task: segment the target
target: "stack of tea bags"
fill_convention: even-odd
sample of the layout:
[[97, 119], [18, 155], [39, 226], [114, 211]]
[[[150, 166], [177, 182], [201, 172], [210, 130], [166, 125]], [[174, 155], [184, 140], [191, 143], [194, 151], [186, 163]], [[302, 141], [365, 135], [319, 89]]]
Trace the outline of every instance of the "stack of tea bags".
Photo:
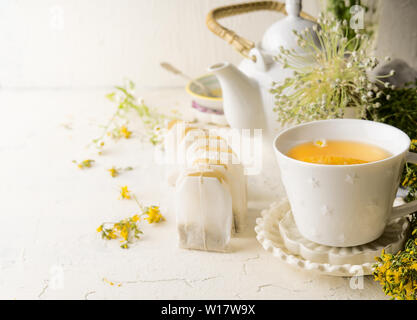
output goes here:
[[243, 167], [227, 141], [227, 139], [214, 130], [196, 126], [197, 125], [178, 122], [170, 126], [165, 141], [165, 149], [170, 160], [171, 164], [168, 175], [169, 183], [174, 184], [176, 189], [176, 204], [177, 224], [179, 236], [179, 245], [184, 248], [214, 251], [227, 251], [231, 236], [233, 232], [240, 232], [244, 229], [247, 211], [246, 182]]

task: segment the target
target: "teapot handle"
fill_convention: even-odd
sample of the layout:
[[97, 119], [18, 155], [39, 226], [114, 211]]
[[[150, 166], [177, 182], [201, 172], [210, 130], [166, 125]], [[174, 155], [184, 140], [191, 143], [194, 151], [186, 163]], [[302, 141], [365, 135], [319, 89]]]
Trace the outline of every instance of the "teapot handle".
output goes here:
[[[275, 11], [287, 14], [285, 8], [285, 4], [277, 1], [258, 1], [254, 2], [225, 6], [214, 9], [207, 14], [206, 23], [208, 27], [212, 32], [232, 45], [240, 54], [256, 63], [256, 57], [249, 54], [249, 51], [255, 47], [255, 43], [254, 42], [237, 35], [234, 31], [230, 30], [219, 24], [217, 20], [223, 18], [237, 15], [250, 12], [264, 10]], [[313, 17], [304, 12], [300, 12], [300, 16], [308, 20], [316, 21]]]

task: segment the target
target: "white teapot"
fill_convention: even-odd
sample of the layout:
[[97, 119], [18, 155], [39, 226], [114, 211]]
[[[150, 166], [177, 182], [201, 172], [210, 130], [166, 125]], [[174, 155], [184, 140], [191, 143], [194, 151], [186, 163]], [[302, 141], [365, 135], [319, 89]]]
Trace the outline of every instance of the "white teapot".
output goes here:
[[[297, 45], [293, 30], [300, 31], [312, 28], [315, 24], [312, 17], [301, 11], [301, 0], [286, 0], [285, 4], [275, 1], [261, 1], [222, 7], [212, 10], [207, 17], [207, 25], [210, 30], [234, 46], [237, 51], [242, 54], [245, 58], [240, 64], [238, 68], [227, 62], [218, 63], [210, 67], [209, 71], [216, 75], [221, 85], [223, 96], [223, 106], [226, 119], [232, 128], [245, 129], [263, 129], [265, 138], [271, 138], [280, 131], [281, 127], [273, 110], [275, 105], [274, 96], [270, 91], [273, 82], [279, 82], [290, 76], [292, 72], [276, 62], [272, 59], [279, 51], [280, 45], [287, 49], [294, 49], [303, 54], [302, 49]], [[252, 42], [237, 35], [232, 31], [220, 25], [216, 19], [259, 10], [270, 10], [287, 13], [287, 17], [278, 21], [268, 28], [260, 42], [256, 45]]]

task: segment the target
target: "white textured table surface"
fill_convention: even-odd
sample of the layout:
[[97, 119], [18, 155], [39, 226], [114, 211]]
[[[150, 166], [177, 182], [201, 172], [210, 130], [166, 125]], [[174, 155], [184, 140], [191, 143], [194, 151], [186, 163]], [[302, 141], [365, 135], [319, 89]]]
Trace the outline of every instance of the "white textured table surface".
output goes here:
[[[96, 156], [94, 150], [85, 147], [89, 141], [100, 133], [99, 125], [106, 122], [114, 110], [114, 106], [104, 98], [105, 90], [82, 91], [56, 90], [2, 90], [0, 94], [0, 157], [1, 161], [0, 180], [0, 298], [9, 299], [255, 299], [384, 299], [384, 293], [368, 276], [363, 280], [363, 289], [351, 289], [351, 279], [322, 276], [298, 270], [284, 264], [263, 250], [255, 238], [254, 223], [260, 211], [274, 198], [273, 194], [279, 192], [270, 181], [259, 176], [249, 178], [250, 215], [248, 229], [232, 242], [233, 252], [226, 254], [190, 251], [177, 248], [172, 191], [164, 182], [162, 169], [154, 164], [152, 148], [141, 143], [137, 137], [108, 144], [102, 156]], [[117, 241], [102, 241], [95, 230], [101, 222], [119, 220], [132, 214], [136, 209], [135, 202], [118, 200], [118, 188], [126, 184], [144, 204], [158, 204], [168, 220], [158, 225], [144, 225], [144, 237], [128, 250], [120, 250]], [[143, 91], [142, 95], [150, 106], [161, 106], [167, 109], [188, 110], [189, 100], [181, 89]], [[112, 179], [106, 169], [112, 166], [131, 166], [135, 169]], [[97, 161], [93, 168], [80, 171], [71, 161], [92, 158]]]

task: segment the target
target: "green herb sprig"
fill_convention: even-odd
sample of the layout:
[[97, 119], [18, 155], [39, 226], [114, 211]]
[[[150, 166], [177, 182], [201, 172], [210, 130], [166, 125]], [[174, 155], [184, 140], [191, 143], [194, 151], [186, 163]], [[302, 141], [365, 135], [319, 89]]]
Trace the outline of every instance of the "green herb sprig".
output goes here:
[[130, 217], [121, 220], [117, 222], [104, 222], [95, 230], [101, 234], [102, 239], [109, 240], [120, 239], [122, 249], [128, 249], [130, 244], [132, 244], [135, 240], [139, 240], [143, 233], [140, 227], [140, 222], [145, 219], [149, 224], [158, 223], [165, 221], [165, 218], [160, 211], [159, 206], [154, 206], [144, 207], [138, 200], [135, 195], [131, 193], [127, 186], [123, 186], [120, 191], [121, 197], [120, 199], [134, 199], [139, 208], [139, 212]]
[[[351, 21], [352, 15], [350, 9], [355, 5], [361, 6], [364, 10], [366, 12], [370, 9], [362, 4], [363, 1], [357, 0], [343, 0], [345, 1], [337, 0], [327, 0], [327, 11], [333, 14], [337, 20], [342, 21]], [[355, 30], [349, 27], [349, 25], [342, 26], [348, 40], [353, 39], [356, 35]], [[367, 25], [367, 28], [363, 30], [370, 38], [373, 34], [373, 31]], [[353, 50], [353, 44], [348, 48]]]
[[394, 126], [404, 131], [412, 139], [417, 139], [417, 79], [414, 87], [410, 87], [411, 83], [409, 83], [403, 88], [387, 88], [383, 89], [385, 97], [378, 98], [379, 107], [369, 111], [368, 116], [371, 120], [380, 121]]
[[115, 91], [111, 92], [105, 97], [117, 105], [116, 112], [112, 115], [107, 124], [103, 126], [103, 132], [99, 137], [92, 140], [92, 143], [96, 146], [98, 150], [101, 150], [104, 145], [104, 139], [107, 135], [114, 139], [129, 138], [131, 133], [127, 128], [128, 121], [127, 116], [132, 111], [138, 115], [142, 122], [144, 131], [143, 133], [151, 144], [156, 145], [163, 141], [162, 127], [164, 122], [168, 117], [147, 106], [142, 99], [138, 99], [134, 94], [135, 86], [134, 81], [129, 80], [122, 86], [115, 86]]
[[[406, 87], [397, 89], [390, 87], [384, 89], [384, 97], [377, 100], [379, 107], [368, 111], [367, 116], [369, 120], [379, 121], [396, 127], [405, 132], [412, 140], [410, 151], [417, 152], [417, 78], [414, 85], [411, 83], [406, 84]], [[401, 185], [409, 191], [405, 199], [407, 201], [411, 201], [417, 198], [417, 165], [407, 163], [403, 172]]]
[[408, 239], [403, 250], [395, 254], [387, 254], [383, 252], [381, 256], [376, 258], [377, 262], [374, 266], [374, 273], [373, 271], [374, 280], [380, 282], [385, 294], [390, 296], [394, 299], [407, 300], [417, 300], [417, 217], [414, 215], [411, 219], [410, 237]]
[[[374, 266], [374, 279], [380, 283], [385, 293], [395, 299], [400, 299], [417, 300], [417, 212], [410, 217], [411, 228], [409, 237], [403, 250], [395, 254], [388, 254], [382, 253], [381, 257], [377, 257], [377, 262]], [[380, 106], [370, 111], [367, 115], [368, 119], [383, 122], [394, 126], [402, 130], [409, 135], [412, 140], [410, 148], [410, 152], [417, 152], [417, 91], [416, 87], [407, 87], [399, 89], [389, 88], [384, 89], [385, 98], [379, 100]], [[417, 199], [417, 165], [407, 163], [402, 174], [401, 186], [407, 189], [408, 193], [404, 200], [407, 202]], [[417, 78], [415, 84], [417, 87]]]

